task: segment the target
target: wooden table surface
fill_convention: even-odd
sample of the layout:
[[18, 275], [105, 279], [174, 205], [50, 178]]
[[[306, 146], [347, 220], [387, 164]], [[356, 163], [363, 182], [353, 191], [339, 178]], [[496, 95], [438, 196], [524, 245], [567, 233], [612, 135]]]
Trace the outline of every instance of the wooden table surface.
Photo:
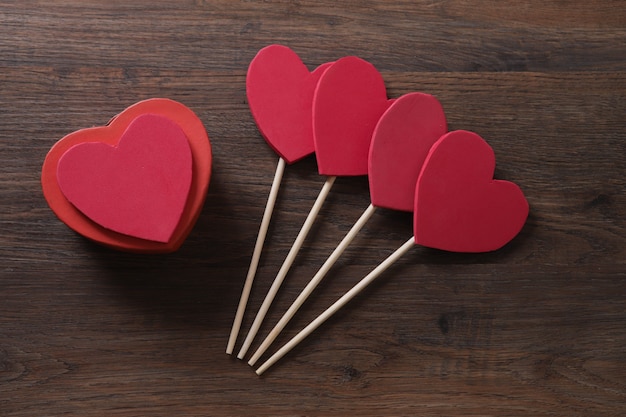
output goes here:
[[[83, 416], [298, 416], [303, 415], [418, 416], [626, 416], [626, 9], [622, 0], [522, 1], [190, 1], [12, 1], [0, 2], [0, 416], [78, 415]], [[382, 72], [391, 98], [416, 90], [437, 96], [445, 110], [450, 128], [476, 131], [493, 147], [497, 160], [496, 177], [519, 183], [530, 204], [530, 216], [520, 235], [500, 251], [478, 255], [456, 254], [416, 247], [261, 378], [245, 363], [225, 354], [227, 340], [278, 158], [262, 139], [250, 114], [245, 93], [245, 73], [257, 50], [274, 42], [293, 48], [310, 68], [352, 54], [370, 61]], [[195, 228], [178, 252], [161, 256], [122, 253], [99, 246], [73, 232], [55, 217], [41, 194], [40, 176], [43, 159], [53, 143], [74, 130], [103, 124], [127, 106], [150, 97], [168, 97], [188, 105], [204, 123], [213, 145], [214, 165], [208, 197]], [[377, 212], [275, 345], [283, 344], [413, 234], [410, 215], [384, 210]], [[265, 335], [369, 203], [367, 179], [339, 177], [259, 333]], [[242, 330], [246, 331], [322, 185], [313, 156], [287, 167]]]

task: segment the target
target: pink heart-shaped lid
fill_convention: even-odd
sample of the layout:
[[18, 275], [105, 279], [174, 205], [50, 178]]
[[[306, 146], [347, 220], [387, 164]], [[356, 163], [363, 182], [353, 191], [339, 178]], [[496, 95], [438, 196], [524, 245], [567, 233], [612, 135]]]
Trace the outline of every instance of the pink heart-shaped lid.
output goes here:
[[296, 53], [286, 46], [278, 45], [269, 45], [259, 51], [249, 65], [246, 80], [246, 88], [249, 107], [260, 132], [270, 146], [288, 163], [292, 163], [313, 153], [314, 149], [312, 126], [312, 105], [315, 88], [320, 77], [331, 63], [321, 65], [311, 73]]
[[415, 92], [403, 95], [394, 102], [381, 117], [374, 131], [369, 153], [369, 182], [371, 201], [374, 206], [403, 211], [411, 212], [414, 208], [415, 185], [425, 160], [432, 146], [447, 130], [446, 118], [442, 106], [436, 98], [427, 94]]
[[434, 144], [426, 160], [416, 185], [414, 220], [414, 235], [416, 244], [438, 249], [456, 252], [485, 252], [499, 249], [515, 237], [521, 230], [527, 218], [529, 210], [528, 203], [519, 187], [512, 182], [493, 179], [495, 167], [495, 157], [492, 148], [478, 135], [472, 132], [459, 130], [447, 133]]
[[87, 217], [104, 228], [136, 238], [165, 243], [169, 241], [181, 218], [188, 196], [192, 179], [192, 155], [188, 139], [182, 129], [171, 120], [160, 115], [146, 114], [136, 118], [128, 127], [115, 147], [101, 142], [87, 142], [74, 145], [61, 156], [57, 168], [57, 182], [64, 196]]
[[379, 119], [393, 101], [387, 99], [386, 89], [382, 76], [371, 63], [354, 56], [350, 56], [339, 59], [327, 69], [321, 77], [315, 91], [313, 106], [313, 126], [315, 149], [319, 174], [331, 176], [344, 176], [367, 175], [369, 147], [374, 129]]

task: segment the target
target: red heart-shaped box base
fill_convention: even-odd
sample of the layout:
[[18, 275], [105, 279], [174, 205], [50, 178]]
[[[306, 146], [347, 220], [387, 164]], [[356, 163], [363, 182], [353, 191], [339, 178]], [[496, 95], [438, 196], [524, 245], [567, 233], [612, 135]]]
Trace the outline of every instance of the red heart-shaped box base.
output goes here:
[[[46, 157], [42, 169], [42, 186], [44, 195], [49, 205], [59, 219], [76, 232], [96, 242], [119, 250], [144, 253], [166, 253], [175, 251], [181, 246], [195, 224], [206, 197], [211, 172], [212, 158], [210, 142], [202, 122], [190, 109], [180, 103], [167, 99], [155, 98], [136, 103], [115, 117], [108, 125], [79, 130], [64, 137], [53, 146]], [[151, 117], [164, 126], [159, 120], [167, 119], [180, 129], [186, 138], [191, 152], [191, 177], [185, 203], [180, 216], [176, 218], [176, 225], [164, 235], [147, 232], [143, 234], [138, 233], [133, 236], [112, 230], [89, 218], [68, 200], [59, 184], [59, 164], [64, 155], [69, 155], [79, 148], [90, 149], [86, 144], [116, 148], [133, 122]], [[113, 212], [119, 208], [114, 201], [110, 201], [110, 208]], [[155, 236], [166, 236], [162, 239], [149, 239]], [[116, 173], [109, 172], [109, 175], [117, 175], [119, 170], [118, 164]], [[150, 193], [144, 193], [143, 197], [150, 197]], [[127, 160], [132, 164], [132, 156]], [[137, 196], [127, 196], [132, 199]], [[143, 152], [137, 151], [138, 156]]]

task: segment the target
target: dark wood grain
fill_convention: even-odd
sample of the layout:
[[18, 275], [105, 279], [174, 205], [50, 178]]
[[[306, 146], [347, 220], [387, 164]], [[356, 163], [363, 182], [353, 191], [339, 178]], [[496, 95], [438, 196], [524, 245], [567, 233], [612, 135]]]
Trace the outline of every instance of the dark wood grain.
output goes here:
[[[0, 416], [68, 415], [235, 416], [355, 415], [364, 416], [626, 416], [626, 10], [622, 1], [342, 1], [64, 1], [0, 2]], [[436, 95], [443, 104], [451, 129], [475, 130], [491, 144], [497, 156], [496, 177], [518, 182], [530, 202], [531, 214], [521, 234], [500, 252], [465, 256], [417, 247], [260, 379], [244, 362], [228, 357], [224, 352], [277, 159], [259, 135], [245, 100], [245, 68], [258, 49], [272, 42], [291, 46], [311, 68], [350, 53], [369, 60], [383, 73], [391, 98], [416, 90]], [[209, 196], [196, 226], [179, 252], [164, 256], [129, 255], [97, 246], [72, 232], [54, 216], [43, 198], [39, 182], [42, 160], [57, 139], [76, 129], [103, 124], [127, 106], [148, 97], [168, 97], [183, 102], [197, 113], [207, 128], [215, 155]], [[376, 214], [275, 344], [284, 343], [411, 235], [411, 216], [382, 210]], [[366, 178], [339, 178], [259, 334], [265, 335], [369, 203]], [[257, 310], [323, 182], [311, 157], [287, 168], [248, 311]], [[243, 330], [251, 326], [252, 314], [246, 315]]]

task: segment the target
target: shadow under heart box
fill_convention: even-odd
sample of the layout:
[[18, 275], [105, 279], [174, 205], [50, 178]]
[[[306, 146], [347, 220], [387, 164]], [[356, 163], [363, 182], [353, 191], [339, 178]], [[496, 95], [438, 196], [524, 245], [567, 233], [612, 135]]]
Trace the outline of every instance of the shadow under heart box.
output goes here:
[[93, 241], [118, 250], [143, 253], [167, 253], [176, 251], [182, 244], [195, 224], [205, 200], [211, 175], [212, 158], [210, 141], [202, 123], [192, 110], [174, 100], [153, 98], [132, 105], [113, 118], [107, 125], [78, 130], [62, 138], [48, 152], [42, 168], [41, 181], [44, 195], [50, 207], [60, 220], [76, 232]]

